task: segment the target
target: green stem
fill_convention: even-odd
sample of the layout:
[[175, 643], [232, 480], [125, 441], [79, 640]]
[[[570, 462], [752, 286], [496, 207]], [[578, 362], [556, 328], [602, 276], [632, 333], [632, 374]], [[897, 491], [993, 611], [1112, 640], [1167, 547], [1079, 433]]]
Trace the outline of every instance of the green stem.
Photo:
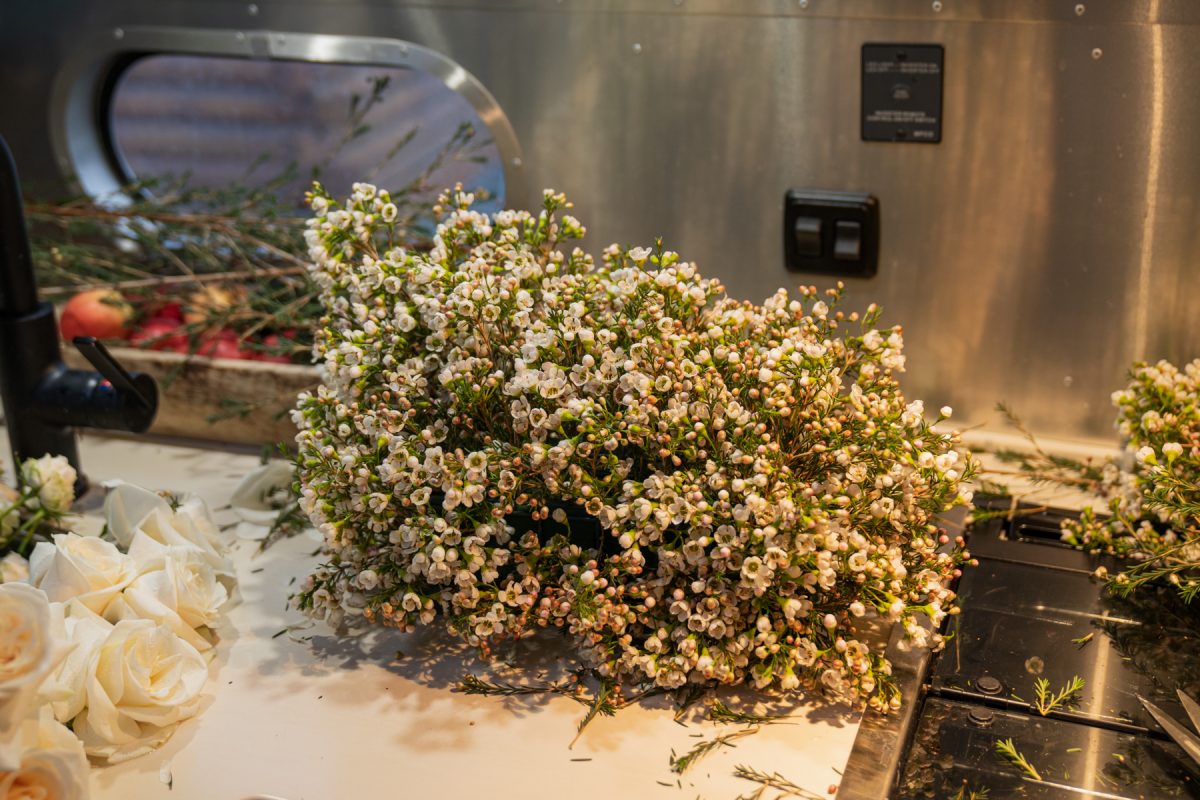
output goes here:
[[17, 552], [23, 556], [28, 556], [33, 537], [36, 532], [40, 522], [47, 518], [47, 513], [45, 509], [39, 507], [32, 517], [22, 523], [19, 529], [25, 532], [20, 544], [16, 547]]

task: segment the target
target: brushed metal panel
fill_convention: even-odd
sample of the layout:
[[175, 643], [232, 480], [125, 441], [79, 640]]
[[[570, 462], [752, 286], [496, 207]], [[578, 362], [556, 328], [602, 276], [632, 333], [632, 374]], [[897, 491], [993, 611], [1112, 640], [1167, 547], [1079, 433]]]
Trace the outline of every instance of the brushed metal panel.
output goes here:
[[[0, 11], [0, 57], [11, 109], [0, 121], [24, 171], [44, 193], [62, 189], [61, 167], [45, 143], [49, 89], [62, 63], [89, 36], [132, 24], [357, 35], [405, 40], [441, 53], [479, 79], [505, 112], [523, 155], [524, 196], [510, 196], [512, 203], [532, 203], [543, 185], [565, 190], [574, 198], [595, 250], [610, 241], [645, 242], [657, 236], [727, 284], [734, 295], [757, 299], [804, 279], [782, 267], [782, 197], [789, 187], [871, 191], [881, 200], [882, 244], [878, 277], [849, 283], [848, 307], [879, 301], [889, 321], [903, 321], [910, 358], [905, 390], [934, 406], [951, 404], [960, 424], [999, 423], [991, 408], [1000, 399], [1011, 403], [1034, 430], [1062, 437], [1112, 438], [1109, 398], [1134, 358], [1187, 360], [1200, 355], [1200, 294], [1194, 289], [1200, 245], [1200, 92], [1200, 5], [1193, 2], [957, 2], [888, 2], [673, 0], [444, 0], [387, 4], [340, 0], [248, 3], [117, 0], [101, 5], [69, 0], [50, 10], [28, 7]], [[938, 42], [946, 47], [943, 141], [937, 145], [866, 143], [859, 140], [859, 52], [863, 42]]]

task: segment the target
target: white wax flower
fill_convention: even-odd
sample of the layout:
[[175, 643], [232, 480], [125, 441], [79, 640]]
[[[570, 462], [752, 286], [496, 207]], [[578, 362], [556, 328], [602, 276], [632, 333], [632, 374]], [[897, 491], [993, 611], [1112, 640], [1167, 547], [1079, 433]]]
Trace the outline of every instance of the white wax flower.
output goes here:
[[24, 582], [28, 580], [29, 574], [29, 562], [17, 552], [10, 552], [0, 560], [0, 583], [15, 582]]
[[44, 591], [24, 583], [0, 583], [0, 740], [33, 710], [39, 687], [66, 654], [66, 646], [55, 637], [50, 604]]
[[210, 649], [211, 643], [195, 629], [216, 626], [221, 608], [229, 601], [229, 593], [201, 552], [194, 548], [163, 545], [139, 531], [135, 535], [129, 551], [140, 573], [110, 605], [105, 615], [111, 623], [124, 619], [150, 619], [167, 627], [200, 651]]
[[76, 599], [98, 614], [103, 614], [107, 606], [137, 575], [135, 563], [129, 556], [121, 552], [111, 543], [95, 537], [84, 537], [74, 533], [53, 535], [53, 543], [38, 542], [30, 557], [30, 583], [45, 591], [50, 600], [60, 602]]
[[74, 488], [77, 474], [64, 455], [52, 456], [48, 454], [36, 459], [27, 459], [21, 466], [22, 478], [27, 485], [37, 490], [40, 502], [49, 511], [56, 513], [66, 513], [75, 499]]
[[226, 556], [219, 530], [203, 500], [193, 495], [185, 495], [174, 508], [167, 500], [155, 493], [128, 483], [119, 483], [110, 490], [105, 501], [105, 511], [109, 532], [122, 547], [130, 547], [136, 533], [140, 532], [163, 545], [189, 547], [198, 551], [219, 576], [232, 579], [234, 572], [233, 566]]
[[88, 780], [89, 765], [81, 743], [69, 730], [55, 720], [46, 707], [39, 715], [22, 721], [13, 739], [4, 747], [0, 747], [0, 798], [7, 800], [85, 800], [89, 797]]
[[86, 708], [75, 718], [74, 728], [89, 755], [117, 762], [141, 755], [165, 743], [180, 722], [193, 716], [200, 710], [202, 689], [208, 676], [207, 661], [197, 650], [166, 627], [149, 620], [126, 619], [114, 624], [89, 661], [85, 678]]

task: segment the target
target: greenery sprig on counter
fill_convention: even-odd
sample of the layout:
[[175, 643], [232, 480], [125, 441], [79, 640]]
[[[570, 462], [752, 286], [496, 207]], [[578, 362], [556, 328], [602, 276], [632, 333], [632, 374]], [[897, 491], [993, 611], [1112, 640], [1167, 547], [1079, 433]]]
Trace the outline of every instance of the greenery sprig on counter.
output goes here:
[[1036, 781], [1042, 781], [1041, 775], [1036, 768], [1016, 747], [1012, 739], [998, 740], [995, 744], [995, 751], [1008, 762], [1018, 769], [1026, 776]]
[[1056, 709], [1065, 708], [1084, 687], [1086, 681], [1077, 675], [1072, 677], [1068, 683], [1057, 692], [1052, 693], [1048, 679], [1038, 678], [1035, 682], [1035, 697], [1034, 706], [1040, 715], [1045, 716]]
[[[921, 402], [905, 400], [895, 376], [905, 366], [901, 330], [879, 325], [879, 308], [849, 314], [837, 309], [842, 290], [779, 292], [760, 305], [730, 299], [719, 284], [663, 247], [608, 247], [598, 262], [573, 243], [585, 234], [564, 196], [547, 191], [541, 211], [475, 212], [469, 193], [444, 195], [431, 251], [404, 249], [391, 196], [362, 183], [344, 205], [317, 186], [307, 235], [323, 311], [314, 349], [325, 383], [297, 404], [301, 505], [325, 537], [324, 561], [296, 596], [300, 607], [333, 623], [376, 622], [408, 630], [440, 620], [485, 652], [501, 640], [549, 627], [571, 636], [585, 665], [616, 681], [665, 687], [746, 682], [788, 690], [805, 686], [886, 709], [900, 703], [883, 646], [858, 637], [864, 616], [880, 616], [899, 623], [909, 646], [940, 648], [939, 622], [957, 608], [948, 582], [969, 558], [961, 543], [937, 528], [935, 515], [966, 498], [962, 486], [976, 468], [954, 434], [934, 430]], [[585, 546], [540, 529], [542, 520], [566, 524], [568, 506], [598, 522], [603, 546]]]
[[777, 772], [767, 773], [744, 765], [740, 765], [735, 768], [734, 776], [759, 784], [759, 788], [749, 794], [739, 796], [738, 800], [760, 800], [765, 797], [767, 791], [775, 791], [780, 793], [773, 797], [795, 797], [804, 800], [824, 800], [823, 796], [800, 787]]

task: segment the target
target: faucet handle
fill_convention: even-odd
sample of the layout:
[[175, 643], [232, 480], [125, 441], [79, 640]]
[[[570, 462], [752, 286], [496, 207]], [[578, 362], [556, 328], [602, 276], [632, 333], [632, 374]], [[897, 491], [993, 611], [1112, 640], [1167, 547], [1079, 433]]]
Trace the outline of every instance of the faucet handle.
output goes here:
[[115, 389], [125, 393], [148, 411], [157, 406], [143, 394], [132, 377], [97, 338], [92, 336], [78, 336], [73, 338], [73, 343], [80, 352]]

